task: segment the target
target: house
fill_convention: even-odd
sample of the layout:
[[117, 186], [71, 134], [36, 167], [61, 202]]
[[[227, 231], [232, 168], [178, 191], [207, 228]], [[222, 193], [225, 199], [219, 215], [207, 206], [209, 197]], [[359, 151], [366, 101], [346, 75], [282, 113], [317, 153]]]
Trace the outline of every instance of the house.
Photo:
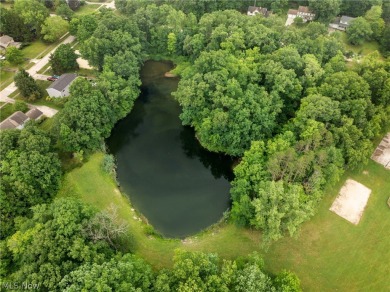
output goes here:
[[64, 97], [69, 96], [69, 88], [73, 81], [77, 78], [77, 74], [72, 74], [68, 73], [62, 75], [47, 88], [46, 90], [50, 97]]
[[12, 37], [11, 37], [7, 35], [4, 35], [0, 37], [0, 47], [4, 49], [6, 49], [8, 47], [13, 47], [11, 46], [18, 48], [22, 45], [21, 44], [20, 42], [15, 42]]
[[260, 14], [264, 16], [264, 17], [268, 17], [270, 13], [267, 8], [258, 7], [254, 6], [249, 6], [248, 8], [247, 15], [250, 16], [254, 16], [258, 14]]
[[338, 30], [345, 31], [348, 26], [350, 25], [351, 21], [355, 19], [355, 18], [347, 16], [342, 16], [340, 17], [336, 17], [333, 22], [329, 24], [329, 28]]
[[309, 7], [305, 6], [298, 6], [300, 7], [296, 10], [297, 9], [289, 9], [287, 15], [287, 20], [285, 26], [287, 26], [291, 25], [294, 21], [295, 18], [298, 17], [302, 18], [303, 22], [311, 21], [314, 20], [315, 16], [315, 13], [310, 10]]
[[38, 120], [43, 114], [41, 111], [36, 108], [32, 108], [34, 109], [29, 110], [26, 114], [20, 111], [18, 111], [14, 113], [9, 117], [2, 122], [0, 124], [0, 130], [11, 129], [22, 129], [27, 121], [32, 120]]

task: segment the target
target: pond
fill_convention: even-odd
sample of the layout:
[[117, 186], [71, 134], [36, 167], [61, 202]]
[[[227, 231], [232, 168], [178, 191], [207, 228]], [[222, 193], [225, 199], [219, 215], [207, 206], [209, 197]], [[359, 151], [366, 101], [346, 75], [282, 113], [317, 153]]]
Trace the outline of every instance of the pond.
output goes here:
[[172, 64], [168, 62], [147, 61], [141, 70], [142, 92], [130, 114], [116, 125], [107, 141], [110, 152], [115, 155], [117, 162], [117, 177], [122, 190], [129, 196], [133, 206], [145, 216], [150, 224], [160, 233], [165, 236], [182, 238], [194, 234], [218, 221], [230, 205], [229, 187], [232, 176], [232, 158], [224, 155], [209, 152], [202, 148], [196, 138], [193, 128], [182, 126], [179, 116], [181, 110], [179, 105], [170, 93], [177, 89], [178, 79], [164, 77], [164, 73], [172, 69]]

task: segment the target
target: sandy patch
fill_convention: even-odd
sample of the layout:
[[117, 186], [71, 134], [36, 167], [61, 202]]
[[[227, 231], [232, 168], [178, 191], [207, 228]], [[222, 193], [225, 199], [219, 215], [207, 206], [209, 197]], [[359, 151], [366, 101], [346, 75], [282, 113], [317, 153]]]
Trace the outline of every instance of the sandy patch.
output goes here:
[[385, 168], [390, 169], [390, 133], [387, 133], [378, 146], [370, 158], [377, 162], [383, 165], [384, 165]]
[[[90, 66], [87, 60], [84, 59], [80, 57], [78, 58], [76, 59], [78, 60], [76, 60], [80, 68], [85, 69], [92, 69], [94, 68]], [[79, 51], [77, 50], [74, 52], [79, 55]]]
[[358, 224], [360, 220], [366, 205], [369, 197], [371, 193], [371, 190], [359, 183], [349, 178], [341, 189], [339, 194], [333, 203], [330, 209], [328, 209], [345, 219], [356, 225]]

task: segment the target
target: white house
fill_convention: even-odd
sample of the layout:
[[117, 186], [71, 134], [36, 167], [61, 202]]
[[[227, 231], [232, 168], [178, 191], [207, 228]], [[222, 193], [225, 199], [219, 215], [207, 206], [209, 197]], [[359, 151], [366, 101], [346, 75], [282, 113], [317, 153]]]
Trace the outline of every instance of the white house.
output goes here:
[[250, 16], [254, 16], [258, 14], [260, 14], [264, 16], [264, 17], [268, 17], [270, 13], [267, 8], [258, 7], [254, 6], [249, 6], [247, 11], [247, 15]]
[[309, 7], [305, 6], [298, 6], [300, 7], [296, 10], [297, 9], [289, 9], [287, 15], [288, 17], [285, 25], [287, 26], [292, 24], [295, 18], [298, 17], [302, 18], [303, 22], [311, 21], [314, 20], [315, 16], [315, 13], [310, 10]]
[[77, 78], [77, 74], [72, 74], [68, 73], [60, 76], [60, 78], [53, 82], [46, 90], [50, 97], [64, 97], [69, 96], [69, 88], [73, 81]]
[[18, 48], [22, 45], [21, 44], [20, 42], [15, 42], [13, 38], [7, 35], [4, 35], [0, 37], [0, 47], [4, 49], [7, 49], [5, 48], [13, 46], [17, 48]]
[[355, 19], [355, 18], [347, 16], [340, 16], [342, 17], [337, 17], [333, 22], [329, 24], [329, 28], [338, 30], [345, 31], [347, 28], [351, 23], [351, 21]]

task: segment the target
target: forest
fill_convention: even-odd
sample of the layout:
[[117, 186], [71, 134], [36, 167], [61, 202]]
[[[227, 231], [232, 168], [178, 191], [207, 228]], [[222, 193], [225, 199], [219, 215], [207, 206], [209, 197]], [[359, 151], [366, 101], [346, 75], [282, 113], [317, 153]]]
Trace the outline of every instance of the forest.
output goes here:
[[[282, 15], [291, 2], [284, 0], [257, 0], [258, 4], [273, 10], [276, 15], [268, 17], [248, 17], [244, 12], [253, 1], [181, 1], [177, 0], [145, 1], [116, 0], [117, 11], [103, 9], [98, 13], [69, 19], [69, 32], [77, 38], [82, 56], [100, 72], [94, 83], [79, 77], [71, 87], [71, 92], [50, 131], [45, 131], [32, 121], [22, 130], [0, 131], [1, 282], [2, 286], [15, 282], [39, 283], [43, 291], [301, 291], [299, 278], [292, 272], [284, 270], [275, 276], [265, 272], [262, 257], [256, 253], [234, 260], [226, 260], [213, 253], [176, 251], [171, 269], [155, 270], [137, 254], [125, 252], [124, 246], [133, 244], [132, 236], [124, 231], [115, 211], [99, 211], [75, 198], [57, 198], [65, 172], [64, 157], [72, 156], [82, 163], [92, 152], [105, 150], [104, 140], [109, 137], [115, 124], [128, 115], [140, 93], [140, 69], [144, 61], [150, 59], [170, 59], [177, 65], [174, 72], [180, 76], [178, 90], [172, 94], [182, 107], [181, 122], [195, 129], [196, 137], [204, 148], [210, 151], [230, 155], [237, 161], [230, 192], [232, 203], [228, 220], [233, 224], [262, 231], [263, 248], [285, 236], [299, 236], [300, 226], [314, 215], [327, 187], [338, 182], [345, 170], [362, 168], [368, 161], [374, 148], [373, 141], [390, 128], [390, 60], [390, 3], [373, 0], [362, 0], [353, 5], [348, 0], [302, 1], [299, 5], [309, 5], [317, 14], [317, 20], [303, 25], [284, 26]], [[356, 17], [368, 30], [360, 35], [352, 28], [347, 33], [350, 42], [380, 41], [380, 50], [364, 56], [357, 62], [351, 62], [340, 33], [328, 33], [328, 22], [341, 13]], [[107, 161], [109, 172], [115, 167], [113, 161]], [[65, 52], [74, 63], [74, 54]]]

